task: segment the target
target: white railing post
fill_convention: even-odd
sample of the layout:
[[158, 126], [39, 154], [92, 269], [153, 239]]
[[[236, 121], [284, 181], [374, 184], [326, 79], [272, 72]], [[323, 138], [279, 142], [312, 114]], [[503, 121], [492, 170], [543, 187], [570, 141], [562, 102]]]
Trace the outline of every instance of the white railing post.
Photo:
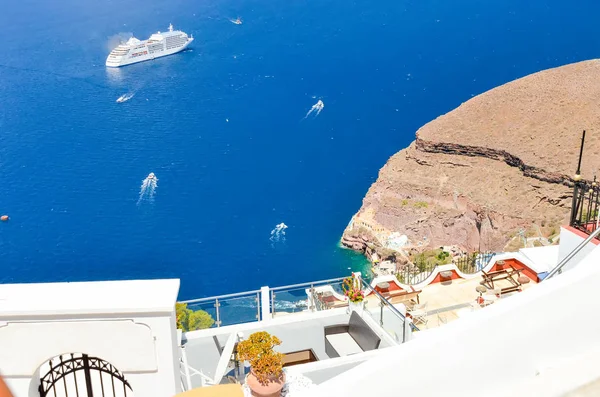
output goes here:
[[[191, 390], [192, 389], [192, 385], [190, 372], [189, 367], [187, 360], [187, 355], [185, 349], [185, 347], [181, 347], [181, 354], [182, 360], [184, 367], [185, 374], [187, 385], [187, 390]], [[201, 380], [201, 384], [203, 387], [203, 380]]]
[[261, 303], [260, 301], [261, 309], [261, 313], [262, 321], [270, 321], [272, 318], [270, 304], [270, 290], [268, 286], [265, 286], [261, 287]]

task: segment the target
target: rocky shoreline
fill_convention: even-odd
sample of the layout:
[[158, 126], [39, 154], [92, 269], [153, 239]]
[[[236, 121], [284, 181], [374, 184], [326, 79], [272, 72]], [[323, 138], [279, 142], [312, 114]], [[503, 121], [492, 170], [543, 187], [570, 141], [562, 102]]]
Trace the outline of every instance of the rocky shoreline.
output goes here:
[[552, 238], [567, 219], [572, 195], [572, 176], [576, 171], [581, 134], [584, 129], [588, 131], [582, 167], [583, 178], [591, 180], [600, 166], [600, 73], [600, 60], [591, 60], [536, 73], [495, 88], [471, 99], [455, 109], [420, 128], [413, 143], [390, 158], [365, 196], [361, 207], [343, 234], [341, 241], [344, 246], [365, 253], [366, 257], [403, 261], [410, 252], [455, 244], [467, 251], [499, 251], [511, 249], [510, 244], [519, 234], [542, 238]]

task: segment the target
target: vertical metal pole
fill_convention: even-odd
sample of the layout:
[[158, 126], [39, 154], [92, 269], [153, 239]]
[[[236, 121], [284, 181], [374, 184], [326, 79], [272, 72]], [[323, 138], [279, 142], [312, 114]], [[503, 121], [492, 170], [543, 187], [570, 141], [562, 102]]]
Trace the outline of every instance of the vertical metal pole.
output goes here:
[[[598, 206], [598, 201], [596, 204], [596, 216], [597, 218], [595, 227], [594, 231], [598, 229], [600, 225], [600, 212]], [[600, 191], [597, 196], [597, 200], [600, 199]]]
[[219, 306], [220, 308], [219, 299], [217, 298], [215, 299], [216, 317], [216, 321], [217, 327], [220, 327], [221, 323], [220, 318], [220, 313]]
[[82, 355], [83, 363], [84, 375], [86, 384], [87, 396], [89, 397], [93, 397], [93, 392], [91, 376], [90, 371], [90, 366], [89, 362], [88, 355], [84, 354]]
[[578, 199], [577, 201], [578, 189], [578, 183], [579, 182], [575, 181], [573, 191], [572, 203], [570, 221], [570, 226], [574, 226], [577, 214], [577, 207]]
[[[101, 371], [98, 371], [100, 379], [102, 394], [103, 397], [105, 396], [102, 373]], [[115, 375], [111, 374], [111, 380], [113, 384], [113, 397], [114, 397], [114, 376]]]
[[[111, 376], [111, 384], [113, 395], [113, 397], [117, 396], [116, 395], [115, 385], [114, 380], [114, 376]], [[103, 392], [103, 397], [104, 397], [104, 393]], [[100, 375], [101, 377], [101, 373], [100, 371]]]
[[275, 306], [275, 291], [270, 290], [271, 296], [271, 304], [272, 318], [276, 317], [275, 316], [276, 311]]
[[[65, 391], [65, 396], [68, 396], [68, 392], [67, 387], [65, 376], [63, 376], [63, 384]], [[64, 366], [63, 358], [61, 354], [60, 358], [61, 366]]]
[[593, 190], [590, 188], [588, 191], [588, 205], [585, 223], [585, 227], [587, 231], [587, 226], [591, 217], [591, 213], [593, 194]]
[[[580, 184], [581, 176], [581, 164], [586, 132], [584, 130], [582, 135], [577, 170], [574, 179], [575, 184], [574, 189], [572, 204], [571, 213], [571, 226], [574, 226], [577, 221], [576, 217], [579, 212], [583, 210], [583, 204], [579, 198], [578, 194], [583, 200], [585, 193], [581, 194], [580, 190], [581, 188]], [[579, 213], [579, 221], [582, 221], [581, 215], [583, 214]]]
[[257, 321], [261, 321], [261, 293], [259, 292], [257, 292], [256, 298], [255, 298], [257, 306]]
[[582, 156], [583, 152], [585, 139], [586, 132], [584, 129], [583, 132], [581, 140], [580, 152], [579, 157], [577, 170], [576, 175], [581, 175], [580, 167], [581, 167]]
[[585, 189], [585, 185], [580, 183], [580, 188], [578, 204], [577, 204], [579, 208], [579, 213], [577, 221], [580, 225], [583, 221], [583, 210], [585, 203], [585, 196], [586, 192]]
[[[185, 374], [187, 385], [187, 390], [191, 390], [192, 386], [192, 384], [190, 372], [187, 360], [187, 354], [184, 346], [182, 346], [181, 349], [182, 360], [184, 367]], [[201, 376], [201, 386], [203, 386], [203, 379]]]
[[[78, 386], [77, 376], [76, 375], [77, 371], [74, 371], [73, 373], [75, 386], [76, 392], [76, 396], [79, 397]], [[74, 355], [75, 354], [71, 353], [71, 359], [73, 363], [74, 361]]]

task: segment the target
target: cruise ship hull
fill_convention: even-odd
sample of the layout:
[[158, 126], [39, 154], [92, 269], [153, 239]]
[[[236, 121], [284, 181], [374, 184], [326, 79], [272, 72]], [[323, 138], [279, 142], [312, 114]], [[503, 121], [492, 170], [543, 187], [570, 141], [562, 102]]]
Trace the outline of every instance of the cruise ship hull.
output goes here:
[[174, 54], [180, 52], [184, 50], [190, 45], [193, 40], [192, 38], [189, 38], [186, 44], [180, 47], [162, 51], [163, 52], [156, 52], [152, 54], [147, 49], [141, 50], [147, 53], [134, 58], [130, 58], [126, 59], [123, 56], [123, 59], [115, 60], [107, 59], [106, 64], [107, 67], [117, 68], [120, 67], [150, 60]]

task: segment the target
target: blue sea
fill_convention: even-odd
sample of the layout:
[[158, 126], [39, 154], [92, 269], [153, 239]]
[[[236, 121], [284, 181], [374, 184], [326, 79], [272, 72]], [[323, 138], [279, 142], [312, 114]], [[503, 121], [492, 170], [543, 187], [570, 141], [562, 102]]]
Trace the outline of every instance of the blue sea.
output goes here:
[[[269, 0], [96, 0], [0, 0], [0, 214], [8, 214], [11, 221], [0, 224], [0, 283], [180, 277], [180, 298], [187, 299], [342, 276], [365, 267], [362, 257], [339, 247], [339, 238], [387, 159], [412, 141], [418, 127], [492, 87], [540, 70], [599, 56], [598, 1], [446, 0], [306, 0], [277, 1]], [[116, 36], [134, 35], [142, 40], [158, 30], [166, 30], [170, 22], [196, 39], [187, 52], [109, 71], [103, 64]], [[151, 171], [160, 179], [152, 197], [139, 186]], [[304, 116], [320, 99], [325, 105], [320, 115]], [[273, 229], [282, 222], [289, 227], [277, 238], [271, 238]], [[121, 105], [115, 100], [127, 92], [135, 95]], [[239, 16], [244, 21], [240, 26], [229, 21]]]

